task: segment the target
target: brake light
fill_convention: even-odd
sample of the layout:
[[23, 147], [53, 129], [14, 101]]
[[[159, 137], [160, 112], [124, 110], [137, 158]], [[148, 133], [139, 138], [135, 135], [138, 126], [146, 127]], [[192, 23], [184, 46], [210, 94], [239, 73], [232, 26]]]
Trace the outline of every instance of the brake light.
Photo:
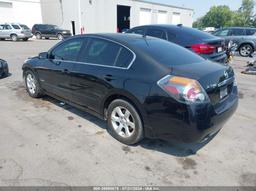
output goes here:
[[209, 100], [209, 99], [206, 93], [198, 81], [192, 79], [168, 75], [159, 81], [158, 84], [162, 89], [175, 99], [180, 102], [187, 103], [203, 103]]
[[193, 51], [199, 54], [211, 54], [215, 52], [216, 47], [212, 45], [206, 44], [194, 44], [196, 45], [192, 45], [191, 47]]

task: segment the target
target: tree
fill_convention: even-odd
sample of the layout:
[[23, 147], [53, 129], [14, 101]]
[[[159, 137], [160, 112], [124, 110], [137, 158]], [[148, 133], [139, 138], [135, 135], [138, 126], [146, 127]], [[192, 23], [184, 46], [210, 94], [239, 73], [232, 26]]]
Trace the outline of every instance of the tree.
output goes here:
[[195, 25], [199, 25], [201, 26], [197, 28], [206, 27], [213, 27], [218, 28], [231, 25], [231, 21], [233, 13], [228, 6], [213, 6], [206, 15], [198, 20], [197, 21], [195, 24]]
[[195, 21], [193, 25], [197, 28], [212, 27], [218, 28], [232, 26], [255, 26], [256, 28], [256, 15], [254, 15], [254, 8], [255, 4], [254, 0], [243, 0], [242, 3], [241, 7], [236, 11], [231, 11], [229, 7], [227, 6], [213, 6], [206, 15], [200, 18], [196, 21]]

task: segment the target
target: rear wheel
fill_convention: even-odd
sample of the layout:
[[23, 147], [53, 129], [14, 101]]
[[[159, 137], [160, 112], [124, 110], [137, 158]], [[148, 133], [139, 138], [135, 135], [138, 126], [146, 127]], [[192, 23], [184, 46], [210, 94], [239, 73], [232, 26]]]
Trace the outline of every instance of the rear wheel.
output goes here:
[[40, 33], [36, 33], [35, 37], [36, 35], [36, 39], [39, 39], [37, 40], [42, 39], [42, 35]]
[[15, 42], [18, 40], [18, 36], [14, 34], [12, 35], [11, 36], [11, 40]]
[[108, 122], [108, 128], [109, 132], [114, 138], [123, 143], [127, 145], [132, 145], [137, 143], [143, 139], [143, 127], [141, 118], [138, 112], [133, 105], [126, 101], [121, 99], [116, 99], [118, 100], [115, 100], [109, 105], [108, 110], [108, 114], [107, 118]]
[[245, 45], [241, 45], [240, 49], [239, 47], [239, 52], [240, 56], [244, 57], [248, 57], [251, 56], [254, 51], [253, 47], [251, 46], [253, 45], [247, 44], [243, 44]]
[[34, 98], [38, 98], [42, 96], [43, 93], [41, 89], [40, 85], [36, 76], [32, 71], [28, 70], [26, 72], [25, 70], [24, 78], [25, 76], [25, 81], [26, 89], [30, 96]]

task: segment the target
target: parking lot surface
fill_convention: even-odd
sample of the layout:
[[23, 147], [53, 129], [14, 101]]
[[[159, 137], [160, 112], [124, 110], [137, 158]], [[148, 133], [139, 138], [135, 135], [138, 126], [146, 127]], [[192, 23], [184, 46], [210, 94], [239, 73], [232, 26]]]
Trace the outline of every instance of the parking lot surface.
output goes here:
[[218, 135], [207, 144], [200, 144], [188, 145], [173, 143], [169, 143], [157, 140], [146, 140], [134, 147], [125, 146], [112, 138], [106, 131], [106, 123], [86, 113], [48, 97], [41, 99], [32, 99], [26, 93], [22, 79], [22, 72], [21, 68], [24, 60], [41, 52], [46, 51], [59, 41], [52, 40], [20, 42], [0, 41], [0, 58], [7, 60], [9, 64], [11, 74], [8, 78], [0, 79], [0, 186], [114, 186], [120, 185], [125, 186], [142, 186], [146, 185], [161, 186], [256, 186], [256, 113], [256, 76], [245, 75], [241, 74], [248, 59], [237, 57], [232, 65], [235, 69], [239, 88], [240, 103], [237, 112]]

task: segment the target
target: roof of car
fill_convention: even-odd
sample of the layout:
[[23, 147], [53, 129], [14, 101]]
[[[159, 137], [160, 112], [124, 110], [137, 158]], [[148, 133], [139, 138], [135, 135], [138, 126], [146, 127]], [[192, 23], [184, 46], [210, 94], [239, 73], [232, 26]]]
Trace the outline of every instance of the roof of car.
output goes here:
[[[252, 27], [224, 27], [226, 28], [221, 28], [224, 29], [256, 29], [256, 28]], [[221, 30], [222, 29], [220, 29], [220, 30]]]
[[136, 27], [133, 28], [147, 27], [155, 27], [169, 29], [174, 28], [178, 28], [182, 27], [185, 28], [189, 28], [187, 27], [186, 27], [181, 24], [177, 25], [165, 24], [154, 24], [150, 25], [144, 25]]
[[73, 37], [76, 37], [94, 37], [103, 38], [114, 41], [118, 43], [120, 43], [127, 46], [131, 45], [136, 42], [141, 41], [150, 40], [148, 39], [155, 40], [160, 40], [160, 39], [148, 36], [145, 36], [136, 34], [132, 34], [114, 33], [97, 33], [95, 34], [77, 35]]

